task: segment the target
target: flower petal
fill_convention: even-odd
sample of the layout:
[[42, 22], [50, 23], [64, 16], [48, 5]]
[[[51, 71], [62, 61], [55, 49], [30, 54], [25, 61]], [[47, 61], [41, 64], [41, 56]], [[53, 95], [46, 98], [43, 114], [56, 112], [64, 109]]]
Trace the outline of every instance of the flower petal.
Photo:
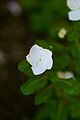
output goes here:
[[52, 58], [50, 59], [46, 59], [46, 69], [51, 69], [53, 65], [53, 61]]
[[29, 53], [26, 57], [26, 60], [32, 65], [36, 66], [37, 62], [37, 61], [36, 57], [30, 56], [30, 55]]
[[44, 65], [37, 66], [39, 65], [35, 66], [32, 66], [31, 68], [34, 74], [34, 75], [38, 75], [41, 74], [46, 71], [46, 66]]
[[51, 69], [53, 64], [52, 56], [52, 52], [51, 51], [47, 49], [43, 49], [42, 54], [41, 55], [43, 64], [46, 66], [46, 69]]
[[57, 73], [58, 78], [63, 79], [69, 79], [74, 78], [74, 74], [72, 72], [68, 71], [65, 72], [59, 71]]
[[66, 71], [64, 74], [64, 78], [67, 79], [74, 78], [74, 76], [72, 72]]
[[30, 50], [30, 55], [33, 56], [40, 57], [40, 51], [44, 49], [43, 48], [38, 46], [38, 45], [35, 44], [35, 46], [34, 44]]
[[75, 21], [80, 20], [80, 11], [78, 10], [74, 10], [76, 11], [71, 11], [68, 13], [69, 17], [69, 20]]
[[44, 59], [48, 59], [52, 57], [52, 52], [51, 51], [47, 49], [43, 49], [42, 54], [41, 52], [41, 57]]
[[71, 10], [75, 10], [79, 8], [80, 6], [80, 0], [67, 0], [67, 4], [68, 6]]

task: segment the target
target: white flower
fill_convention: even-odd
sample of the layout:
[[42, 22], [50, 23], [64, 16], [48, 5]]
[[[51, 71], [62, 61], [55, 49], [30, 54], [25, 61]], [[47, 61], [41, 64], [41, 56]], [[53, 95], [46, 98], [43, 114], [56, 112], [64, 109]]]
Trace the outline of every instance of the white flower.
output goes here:
[[59, 32], [58, 33], [59, 38], [62, 38], [62, 40], [65, 36], [67, 32], [65, 28], [61, 28]]
[[22, 10], [19, 4], [15, 1], [11, 1], [9, 2], [8, 2], [7, 6], [8, 10], [12, 13], [12, 15], [16, 16], [22, 13]]
[[80, 0], [67, 0], [67, 3], [68, 7], [72, 10], [67, 14], [69, 15], [69, 19], [73, 21], [75, 21], [80, 20]]
[[51, 69], [53, 64], [52, 56], [52, 52], [51, 51], [47, 49], [42, 49], [44, 48], [37, 46], [39, 45], [34, 44], [36, 45], [31, 46], [33, 47], [31, 48], [29, 53], [26, 57], [27, 61], [33, 66], [31, 68], [34, 74], [34, 75], [38, 75], [43, 73], [44, 72], [48, 69]]
[[62, 79], [67, 79], [74, 78], [74, 76], [72, 72], [68, 71], [64, 72], [61, 71], [57, 72], [57, 76]]

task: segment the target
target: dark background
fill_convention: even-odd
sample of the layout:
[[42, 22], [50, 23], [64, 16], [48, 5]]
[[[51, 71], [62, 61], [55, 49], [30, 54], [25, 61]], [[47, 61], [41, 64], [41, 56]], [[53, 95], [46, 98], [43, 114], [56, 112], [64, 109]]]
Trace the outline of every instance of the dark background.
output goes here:
[[30, 47], [34, 42], [34, 41], [37, 37], [37, 35], [33, 35], [33, 34], [30, 30], [28, 16], [27, 10], [26, 13], [26, 17], [25, 15], [25, 11], [24, 11], [19, 15], [15, 15], [17, 16], [12, 15], [10, 11], [8, 10], [6, 6], [7, 6], [8, 2], [11, 2], [8, 0], [0, 0], [0, 120], [28, 120], [32, 119], [35, 113], [35, 109], [36, 109], [33, 102], [33, 96], [23, 96], [21, 92], [20, 91], [20, 85], [27, 79], [25, 75], [22, 74], [24, 73], [19, 72], [17, 67], [19, 62], [24, 59], [27, 54]]

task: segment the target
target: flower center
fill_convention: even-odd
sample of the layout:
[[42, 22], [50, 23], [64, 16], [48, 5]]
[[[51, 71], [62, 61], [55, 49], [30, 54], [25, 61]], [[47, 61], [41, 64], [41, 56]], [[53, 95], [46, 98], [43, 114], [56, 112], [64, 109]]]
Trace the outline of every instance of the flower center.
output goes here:
[[79, 5], [78, 10], [80, 10], [80, 6]]
[[39, 58], [38, 61], [41, 62], [42, 60], [42, 58]]

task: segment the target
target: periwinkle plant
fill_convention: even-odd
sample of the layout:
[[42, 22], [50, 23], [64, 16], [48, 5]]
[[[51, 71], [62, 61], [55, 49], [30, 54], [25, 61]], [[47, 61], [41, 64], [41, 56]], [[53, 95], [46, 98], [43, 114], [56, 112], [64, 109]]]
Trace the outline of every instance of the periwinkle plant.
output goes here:
[[[18, 69], [26, 75], [29, 76], [27, 80], [20, 88], [22, 94], [26, 95], [30, 95], [35, 93], [34, 103], [37, 105], [43, 104], [43, 106], [41, 106], [41, 112], [39, 109], [39, 112], [35, 114], [34, 120], [69, 120], [69, 117], [73, 120], [73, 118], [76, 120], [78, 117], [80, 120], [80, 33], [80, 22], [79, 24], [80, 16], [79, 6], [80, 4], [80, 0], [67, 0], [68, 7], [72, 10], [68, 14], [68, 10], [66, 16], [68, 15], [69, 18], [65, 17], [68, 19], [65, 23], [65, 19], [61, 19], [61, 21], [57, 20], [56, 23], [58, 22], [59, 24], [54, 25], [52, 29], [52, 26], [49, 26], [50, 32], [53, 28], [54, 30], [49, 34], [48, 35], [48, 40], [44, 40], [40, 39], [41, 40], [36, 40], [30, 49], [29, 53], [26, 57], [25, 60], [21, 61], [18, 66]], [[52, 0], [48, 1], [44, 3], [46, 11], [48, 6], [52, 12], [57, 10], [55, 9], [50, 7], [52, 5], [56, 6], [52, 3], [57, 3], [56, 1]], [[58, 10], [59, 15], [62, 15], [63, 18], [65, 15], [64, 11], [62, 10], [64, 14], [61, 14]], [[55, 17], [51, 18], [50, 16], [50, 18], [55, 24]], [[76, 21], [79, 21], [76, 23], [74, 22], [73, 21], [71, 25], [70, 22], [72, 22], [68, 20]], [[32, 9], [36, 6], [34, 2]], [[39, 21], [43, 23], [42, 24], [40, 24], [45, 26], [43, 22]], [[61, 0], [59, 1], [65, 3], [63, 2], [65, 1]], [[37, 18], [35, 23], [37, 24], [38, 20], [37, 22]], [[66, 29], [61, 29], [61, 28], [65, 28]], [[32, 17], [33, 13], [31, 13]], [[34, 17], [38, 15], [36, 13], [36, 15]], [[62, 24], [66, 23], [66, 25]], [[66, 27], [68, 24], [68, 28]], [[41, 19], [42, 20], [42, 17], [40, 17]], [[30, 8], [31, 10], [31, 5]], [[42, 8], [44, 7], [43, 5]], [[35, 27], [34, 30], [35, 32]]]

